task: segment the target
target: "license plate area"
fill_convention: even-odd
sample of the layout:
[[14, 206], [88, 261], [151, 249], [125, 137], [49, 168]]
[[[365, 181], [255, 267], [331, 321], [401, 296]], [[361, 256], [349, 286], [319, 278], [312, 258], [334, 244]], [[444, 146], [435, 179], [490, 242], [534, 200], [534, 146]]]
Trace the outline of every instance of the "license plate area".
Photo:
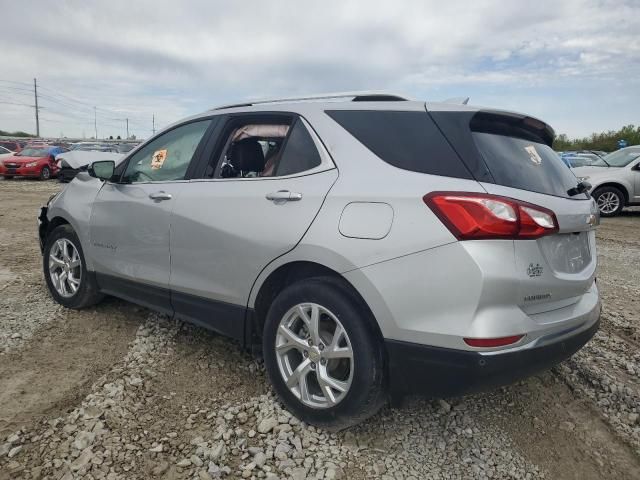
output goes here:
[[538, 240], [543, 253], [551, 269], [558, 273], [569, 274], [579, 274], [592, 264], [591, 232], [587, 231], [556, 234], [548, 237], [544, 237]]

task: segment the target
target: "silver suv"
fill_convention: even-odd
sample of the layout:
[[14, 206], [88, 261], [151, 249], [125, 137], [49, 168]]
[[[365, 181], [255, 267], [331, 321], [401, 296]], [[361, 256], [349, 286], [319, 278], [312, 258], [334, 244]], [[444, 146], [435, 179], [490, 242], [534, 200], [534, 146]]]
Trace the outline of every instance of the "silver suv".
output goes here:
[[588, 182], [591, 186], [591, 193], [598, 205], [601, 215], [609, 217], [618, 215], [625, 206], [640, 205], [640, 146], [631, 146], [609, 154], [588, 165], [572, 169], [581, 180]]
[[529, 116], [454, 104], [419, 102], [388, 94], [352, 94], [327, 97], [255, 102], [218, 108], [176, 123], [131, 152], [116, 168], [113, 161], [95, 162], [44, 207], [39, 215], [44, 274], [53, 299], [66, 307], [79, 308], [97, 303], [107, 293], [233, 337], [248, 348], [261, 349], [272, 385], [289, 410], [308, 423], [335, 429], [347, 427], [372, 415], [389, 399], [395, 404], [409, 393], [448, 396], [504, 384], [560, 362], [582, 347], [599, 327], [600, 303], [596, 282], [595, 228], [599, 218], [595, 203], [550, 147], [554, 133], [548, 125]]

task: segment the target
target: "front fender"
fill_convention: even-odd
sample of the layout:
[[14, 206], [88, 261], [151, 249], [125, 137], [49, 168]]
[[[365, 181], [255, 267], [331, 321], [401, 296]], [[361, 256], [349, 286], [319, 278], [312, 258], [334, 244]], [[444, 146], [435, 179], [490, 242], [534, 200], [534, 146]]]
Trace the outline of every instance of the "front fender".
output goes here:
[[85, 259], [88, 270], [93, 270], [93, 265], [92, 260], [88, 254], [90, 241], [90, 223], [93, 203], [103, 184], [100, 180], [91, 177], [87, 174], [79, 174], [71, 183], [70, 182], [60, 194], [51, 201], [47, 207], [46, 219], [50, 223], [57, 219], [61, 219], [70, 224], [79, 238], [82, 247], [85, 254]]
[[631, 200], [633, 197], [633, 193], [634, 189], [630, 181], [624, 178], [620, 178], [615, 176], [605, 176], [597, 178], [587, 180], [592, 186], [591, 193], [595, 192], [599, 188], [606, 185], [610, 185], [614, 184], [618, 185], [624, 189], [624, 193], [627, 195], [627, 199]]

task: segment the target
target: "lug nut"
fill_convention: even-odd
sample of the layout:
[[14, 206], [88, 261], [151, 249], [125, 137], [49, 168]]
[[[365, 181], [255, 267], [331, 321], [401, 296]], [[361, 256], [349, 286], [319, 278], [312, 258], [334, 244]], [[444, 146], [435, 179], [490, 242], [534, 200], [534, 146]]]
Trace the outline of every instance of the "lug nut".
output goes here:
[[308, 345], [311, 346], [313, 346], [313, 342], [312, 339], [309, 339], [308, 341]]
[[303, 355], [304, 357], [308, 357], [308, 351], [304, 350], [306, 351], [303, 351]]
[[311, 365], [311, 369], [314, 370], [316, 369], [316, 364], [312, 362]]
[[324, 344], [320, 343], [318, 346], [319, 350], [324, 350], [325, 347]]
[[321, 365], [323, 365], [323, 366], [327, 364], [327, 360], [323, 358], [322, 360], [321, 358]]

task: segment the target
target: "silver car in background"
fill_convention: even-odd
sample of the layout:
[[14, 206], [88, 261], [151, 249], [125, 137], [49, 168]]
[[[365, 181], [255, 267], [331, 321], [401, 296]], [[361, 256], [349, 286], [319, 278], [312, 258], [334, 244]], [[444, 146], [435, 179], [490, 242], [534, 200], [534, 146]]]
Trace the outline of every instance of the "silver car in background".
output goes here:
[[640, 205], [640, 146], [630, 146], [609, 154], [598, 161], [592, 163], [588, 166], [574, 168], [573, 172], [577, 176], [591, 185], [591, 193], [598, 205], [601, 215], [608, 217], [618, 215], [625, 206]]
[[39, 230], [45, 278], [54, 300], [73, 309], [95, 304], [107, 293], [236, 338], [244, 347], [261, 351], [274, 389], [291, 412], [307, 422], [332, 429], [346, 428], [374, 414], [387, 400], [396, 403], [407, 394], [454, 395], [505, 384], [551, 366], [573, 354], [593, 336], [599, 325], [600, 301], [595, 279], [596, 265], [595, 230], [599, 216], [594, 202], [550, 147], [555, 133], [546, 123], [526, 115], [454, 104], [411, 101], [397, 95], [364, 93], [255, 102], [221, 107], [176, 123], [141, 145], [116, 167], [113, 161], [95, 162], [41, 209]]

